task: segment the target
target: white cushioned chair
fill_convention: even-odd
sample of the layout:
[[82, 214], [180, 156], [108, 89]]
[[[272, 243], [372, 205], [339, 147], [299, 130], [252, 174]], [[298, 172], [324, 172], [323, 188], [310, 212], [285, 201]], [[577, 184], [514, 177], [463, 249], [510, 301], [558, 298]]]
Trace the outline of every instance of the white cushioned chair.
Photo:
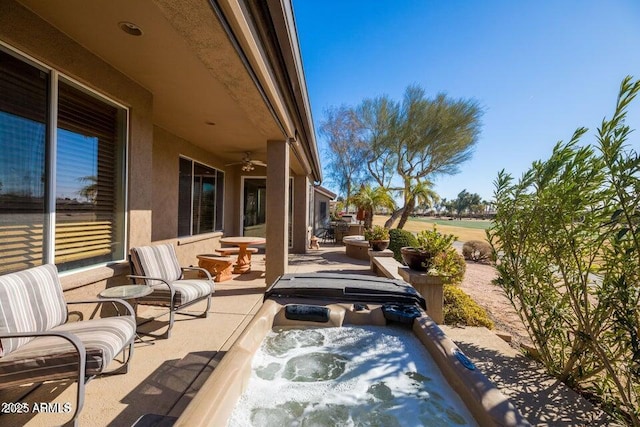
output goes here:
[[[174, 248], [171, 244], [138, 247], [130, 249], [130, 261], [132, 273], [129, 277], [139, 284], [146, 284], [154, 289], [152, 293], [137, 300], [139, 304], [162, 306], [168, 307], [170, 316], [168, 328], [165, 334], [166, 339], [170, 336], [170, 332], [175, 320], [174, 313], [193, 304], [206, 299], [207, 303], [204, 313], [197, 315], [184, 312], [180, 314], [206, 318], [211, 304], [211, 297], [214, 290], [214, 283], [208, 271], [202, 268], [194, 267], [180, 267]], [[204, 278], [184, 279], [184, 271], [199, 271]]]
[[[71, 419], [75, 423], [83, 405], [85, 385], [93, 376], [126, 372], [133, 352], [136, 325], [133, 308], [126, 301], [115, 299], [65, 302], [56, 266], [50, 264], [0, 276], [0, 389], [25, 384], [72, 378], [77, 381], [77, 392], [75, 410]], [[127, 315], [68, 322], [67, 305], [76, 303], [119, 304], [127, 308]], [[105, 370], [120, 352], [125, 356], [122, 365], [110, 371]]]

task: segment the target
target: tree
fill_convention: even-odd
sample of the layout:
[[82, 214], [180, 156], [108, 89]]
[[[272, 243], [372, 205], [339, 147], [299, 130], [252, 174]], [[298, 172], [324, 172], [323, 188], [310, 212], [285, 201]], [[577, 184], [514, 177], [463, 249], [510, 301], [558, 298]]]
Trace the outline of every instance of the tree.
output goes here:
[[[398, 103], [386, 97], [381, 97], [364, 101], [358, 108], [358, 117], [363, 129], [362, 134], [369, 146], [367, 161], [367, 167], [373, 178], [380, 186], [401, 191], [403, 199], [403, 206], [394, 212], [387, 222], [387, 227], [397, 219], [401, 219], [398, 227], [402, 228], [418, 202], [417, 198], [422, 196], [431, 185], [430, 177], [458, 173], [459, 165], [470, 158], [480, 131], [480, 118], [483, 112], [474, 100], [454, 100], [441, 93], [432, 99], [427, 98], [423, 89], [417, 86], [410, 86], [406, 89], [403, 101]], [[401, 184], [395, 187], [390, 184], [395, 181]]]
[[373, 187], [369, 184], [363, 184], [358, 191], [352, 198], [352, 202], [358, 207], [364, 209], [366, 214], [364, 224], [367, 229], [371, 228], [373, 216], [377, 207], [385, 207], [392, 210], [395, 209], [395, 202], [389, 191], [383, 187]]
[[475, 206], [476, 210], [481, 203], [481, 198], [477, 193], [471, 194], [465, 189], [458, 194], [456, 199], [453, 202], [453, 207], [458, 217], [458, 218], [462, 218], [462, 213], [468, 210], [472, 210]]
[[[411, 194], [409, 198], [405, 198], [405, 200], [409, 200], [405, 203], [405, 208], [401, 213], [400, 220], [398, 224], [398, 228], [403, 228], [407, 221], [410, 215], [414, 210], [417, 205], [423, 204], [432, 205], [435, 201], [439, 200], [439, 197], [432, 188], [432, 182], [424, 180], [409, 188]], [[406, 208], [407, 204], [411, 209]]]
[[89, 202], [95, 204], [97, 199], [98, 191], [98, 180], [97, 176], [93, 175], [94, 176], [86, 176], [77, 178], [78, 181], [82, 183], [89, 183], [78, 191], [78, 195], [84, 198]]
[[447, 208], [447, 205], [449, 202], [447, 198], [442, 198], [434, 203], [434, 206], [438, 215], [443, 213], [444, 210], [446, 213]]
[[366, 171], [367, 145], [362, 138], [362, 126], [353, 109], [344, 105], [340, 107], [328, 109], [325, 113], [325, 118], [320, 127], [320, 134], [327, 138], [326, 165], [327, 176], [346, 197], [347, 202], [351, 199], [351, 191], [354, 186], [366, 181]]

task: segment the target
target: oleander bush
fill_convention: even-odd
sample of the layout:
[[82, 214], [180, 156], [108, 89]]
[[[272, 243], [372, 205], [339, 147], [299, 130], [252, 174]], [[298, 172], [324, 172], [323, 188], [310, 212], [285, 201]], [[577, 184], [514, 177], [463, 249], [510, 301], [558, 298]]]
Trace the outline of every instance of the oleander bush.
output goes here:
[[462, 249], [462, 254], [465, 260], [468, 260], [481, 263], [490, 263], [492, 259], [492, 253], [493, 253], [491, 245], [485, 241], [476, 240], [472, 240], [464, 243]]
[[497, 283], [502, 286], [524, 323], [547, 370], [562, 381], [600, 400], [601, 406], [621, 421], [636, 427], [640, 427], [640, 156], [627, 145], [632, 130], [625, 123], [627, 107], [640, 91], [640, 81], [623, 80], [613, 118], [604, 120], [597, 131], [595, 144], [578, 144], [586, 129], [578, 129], [569, 143], [558, 142], [548, 160], [536, 161], [517, 181], [502, 170], [496, 181], [496, 217], [488, 235], [495, 254], [499, 255], [496, 267], [498, 272]]
[[493, 330], [495, 324], [489, 317], [486, 311], [481, 307], [469, 296], [461, 289], [455, 285], [445, 284], [443, 288], [444, 298], [444, 323], [448, 325], [483, 326]]
[[390, 239], [390, 243], [388, 248], [393, 251], [394, 257], [398, 262], [403, 263], [401, 254], [400, 249], [407, 246], [414, 247], [418, 245], [417, 240], [414, 234], [408, 231], [401, 229], [389, 229]]

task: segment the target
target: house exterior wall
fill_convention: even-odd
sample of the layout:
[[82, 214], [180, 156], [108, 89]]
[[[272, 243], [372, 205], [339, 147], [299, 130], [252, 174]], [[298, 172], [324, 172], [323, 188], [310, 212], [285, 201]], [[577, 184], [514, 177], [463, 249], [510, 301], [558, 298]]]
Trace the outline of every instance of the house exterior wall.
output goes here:
[[[225, 168], [224, 163], [211, 152], [204, 150], [153, 124], [153, 94], [137, 84], [19, 4], [9, 0], [0, 3], [0, 40], [10, 47], [83, 84], [93, 90], [129, 108], [129, 127], [127, 153], [127, 248], [154, 243], [173, 243], [182, 265], [195, 265], [195, 254], [209, 253], [219, 246], [220, 232], [183, 238], [177, 236], [179, 157], [182, 155], [225, 172], [224, 230], [233, 230], [230, 234], [237, 234], [240, 202], [240, 179], [233, 168]], [[84, 298], [95, 295], [107, 286], [127, 283], [128, 262], [123, 262], [62, 275], [61, 280], [69, 298]]]
[[309, 204], [308, 195], [309, 181], [307, 177], [298, 175], [293, 177], [293, 224], [294, 222], [292, 241], [293, 239], [292, 253], [306, 253], [309, 243], [310, 234], [303, 231], [307, 230], [309, 214]]
[[[147, 177], [152, 176], [153, 136], [152, 114], [153, 110], [153, 95], [118, 71], [16, 2], [9, 0], [0, 2], [0, 40], [9, 46], [28, 56], [77, 81], [101, 94], [128, 107], [129, 111], [128, 160], [128, 219], [128, 246], [147, 244], [151, 241], [152, 217], [152, 181]], [[122, 275], [127, 273], [127, 263], [96, 268], [84, 272], [64, 274], [61, 278], [64, 289], [71, 289], [91, 284], [103, 290], [107, 282], [122, 281]], [[98, 292], [83, 291], [94, 295]]]
[[[233, 193], [233, 180], [227, 179], [234, 172], [227, 172], [223, 161], [217, 157], [213, 153], [195, 146], [189, 142], [172, 134], [161, 128], [155, 126], [154, 131], [153, 156], [153, 212], [152, 241], [171, 239], [177, 238], [178, 220], [177, 214], [178, 207], [179, 157], [183, 156], [205, 165], [225, 172], [225, 199], [229, 193]], [[225, 203], [224, 221], [225, 219], [224, 229], [231, 228], [231, 222], [227, 227], [227, 220], [234, 216], [233, 211], [233, 203]]]
[[271, 285], [277, 277], [287, 272], [289, 247], [289, 237], [288, 222], [289, 218], [288, 201], [289, 197], [290, 175], [288, 167], [289, 163], [289, 148], [286, 141], [269, 141], [267, 145], [267, 162], [269, 166], [267, 173], [267, 192], [268, 196], [266, 201], [267, 217], [266, 225], [267, 251], [265, 278], [267, 285]]
[[[177, 237], [179, 161], [181, 155], [225, 172], [224, 235], [238, 235], [241, 230], [241, 176], [266, 176], [268, 171], [259, 168], [248, 174], [241, 172], [239, 167], [226, 167], [225, 162], [216, 156], [215, 150], [207, 151], [176, 135], [154, 124], [154, 94], [69, 37], [16, 1], [4, 0], [0, 2], [0, 41], [24, 55], [38, 61], [127, 108], [129, 113], [127, 153], [127, 247], [169, 242], [175, 245], [179, 260], [184, 265], [195, 264], [197, 253], [209, 253], [219, 246], [220, 232], [188, 237]], [[288, 253], [287, 204], [288, 186], [279, 181], [288, 182], [290, 148], [286, 142], [278, 141], [278, 159], [270, 162], [270, 169], [277, 168], [278, 189], [271, 192], [271, 210], [279, 214], [271, 220], [278, 231], [277, 238], [270, 238], [273, 255], [276, 248], [284, 255], [281, 260], [271, 256], [269, 262], [275, 274], [285, 273]], [[128, 262], [123, 260], [109, 265], [64, 273], [61, 278], [68, 299], [92, 297], [105, 287], [128, 282], [125, 275], [129, 273]], [[308, 220], [308, 207], [294, 214], [294, 241], [306, 248], [306, 224]], [[299, 180], [293, 195], [304, 196], [293, 203], [308, 202], [307, 192]], [[308, 185], [308, 179], [302, 176], [303, 181]]]
[[[314, 231], [316, 232], [324, 227], [324, 226], [330, 219], [330, 203], [331, 199], [326, 195], [322, 193], [316, 191], [314, 194]], [[322, 203], [326, 203], [325, 214], [323, 217], [321, 214], [322, 213], [321, 206]]]

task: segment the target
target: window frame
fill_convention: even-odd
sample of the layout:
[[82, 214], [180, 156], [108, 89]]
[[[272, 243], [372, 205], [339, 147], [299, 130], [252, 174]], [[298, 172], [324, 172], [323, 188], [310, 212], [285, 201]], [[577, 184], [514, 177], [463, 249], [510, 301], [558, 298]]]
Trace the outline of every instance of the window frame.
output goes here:
[[[178, 157], [178, 198], [177, 215], [178, 221], [176, 233], [176, 238], [184, 238], [201, 236], [212, 233], [224, 233], [224, 225], [225, 205], [224, 200], [226, 180], [226, 175], [225, 171], [206, 163], [185, 155], [180, 154]], [[216, 194], [214, 198], [214, 207], [213, 230], [200, 233], [194, 234], [194, 191], [195, 187], [194, 182], [195, 176], [194, 172], [196, 163], [201, 167], [210, 169], [216, 172]], [[180, 162], [184, 160], [190, 162], [191, 166], [190, 196], [189, 200], [190, 204], [189, 219], [189, 234], [181, 234], [180, 231]], [[220, 219], [220, 228], [216, 229], [218, 209], [217, 204], [220, 199], [222, 201], [220, 209], [221, 218]], [[218, 177], [220, 173], [222, 175], [223, 181], [220, 187], [218, 183]], [[221, 189], [222, 195], [220, 198], [217, 191]]]
[[113, 260], [60, 271], [62, 276], [125, 261], [127, 257], [128, 239], [128, 212], [129, 206], [128, 187], [129, 175], [128, 171], [129, 159], [130, 124], [130, 109], [107, 95], [44, 63], [17, 49], [12, 46], [0, 41], [0, 50], [27, 64], [48, 74], [49, 83], [48, 92], [48, 109], [47, 126], [45, 145], [45, 172], [46, 176], [44, 202], [44, 213], [42, 253], [42, 264], [55, 264], [56, 228], [57, 161], [58, 135], [58, 108], [59, 96], [58, 89], [60, 81], [88, 94], [113, 107], [123, 110], [122, 127], [120, 138], [122, 138], [122, 172], [118, 178], [122, 184], [122, 203], [123, 207], [122, 216], [123, 237], [121, 258], [117, 258]]

